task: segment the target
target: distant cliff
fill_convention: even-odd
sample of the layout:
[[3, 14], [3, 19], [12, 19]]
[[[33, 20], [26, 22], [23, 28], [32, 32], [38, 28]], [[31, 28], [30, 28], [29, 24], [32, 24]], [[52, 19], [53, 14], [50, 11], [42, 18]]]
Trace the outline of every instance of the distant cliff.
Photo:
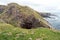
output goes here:
[[57, 16], [54, 14], [50, 13], [46, 13], [40, 12], [42, 13], [39, 13], [42, 17], [47, 18], [51, 18], [51, 16]]

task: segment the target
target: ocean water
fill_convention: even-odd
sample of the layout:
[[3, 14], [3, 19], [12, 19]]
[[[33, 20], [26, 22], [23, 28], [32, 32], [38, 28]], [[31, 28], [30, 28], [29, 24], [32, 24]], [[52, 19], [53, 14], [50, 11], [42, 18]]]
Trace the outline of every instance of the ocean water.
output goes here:
[[53, 27], [54, 28], [60, 30], [60, 13], [55, 13], [53, 14], [57, 16], [51, 16], [51, 18], [45, 18]]

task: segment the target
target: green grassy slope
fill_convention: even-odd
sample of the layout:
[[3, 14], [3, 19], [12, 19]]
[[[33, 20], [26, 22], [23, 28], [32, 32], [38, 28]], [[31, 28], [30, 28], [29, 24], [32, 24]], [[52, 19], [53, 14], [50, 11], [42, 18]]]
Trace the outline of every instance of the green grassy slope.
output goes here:
[[0, 40], [60, 40], [60, 32], [54, 31], [46, 28], [42, 28], [32, 29], [24, 29], [12, 26], [12, 25], [4, 23], [0, 23]]

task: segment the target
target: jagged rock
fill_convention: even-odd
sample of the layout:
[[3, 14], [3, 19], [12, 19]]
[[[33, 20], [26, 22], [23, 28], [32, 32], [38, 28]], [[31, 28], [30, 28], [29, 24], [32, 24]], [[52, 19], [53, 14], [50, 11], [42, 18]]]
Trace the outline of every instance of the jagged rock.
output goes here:
[[2, 13], [6, 8], [6, 6], [4, 5], [0, 5], [0, 13]]
[[22, 6], [15, 3], [10, 3], [7, 7], [7, 9], [3, 12], [4, 13], [0, 15], [0, 19], [4, 20], [5, 22], [13, 25], [19, 27], [30, 29], [31, 28], [42, 27], [51, 28], [51, 26], [47, 21], [43, 19], [43, 17], [37, 13], [38, 12], [34, 10], [29, 7], [25, 6]]
[[55, 15], [50, 13], [46, 13], [40, 12], [42, 13], [39, 13], [42, 17], [47, 18], [52, 18], [49, 16], [57, 16]]

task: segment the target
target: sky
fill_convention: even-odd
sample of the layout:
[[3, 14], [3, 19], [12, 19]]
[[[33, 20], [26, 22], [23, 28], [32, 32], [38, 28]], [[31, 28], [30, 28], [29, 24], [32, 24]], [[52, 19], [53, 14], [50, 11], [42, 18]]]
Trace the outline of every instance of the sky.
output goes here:
[[22, 5], [26, 5], [32, 8], [37, 11], [42, 12], [52, 12], [50, 13], [59, 12], [60, 14], [60, 0], [0, 0], [0, 5], [7, 5], [7, 4], [12, 2], [17, 3]]

